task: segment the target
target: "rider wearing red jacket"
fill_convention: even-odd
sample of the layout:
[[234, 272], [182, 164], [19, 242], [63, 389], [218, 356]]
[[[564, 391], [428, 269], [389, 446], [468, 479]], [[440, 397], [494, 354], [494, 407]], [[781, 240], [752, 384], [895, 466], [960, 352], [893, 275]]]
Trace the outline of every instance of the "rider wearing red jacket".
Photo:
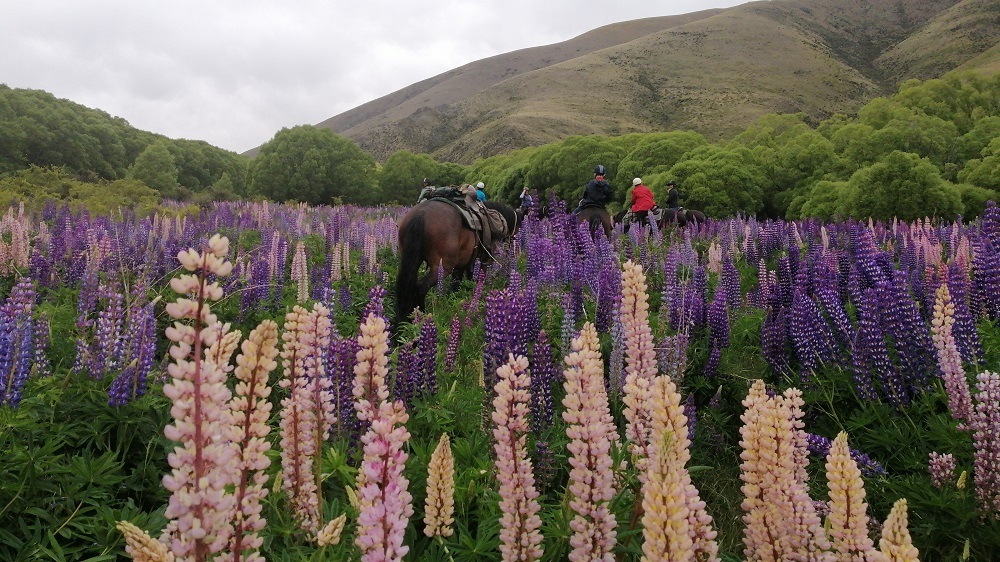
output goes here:
[[636, 221], [648, 226], [649, 222], [648, 213], [655, 207], [655, 203], [653, 195], [650, 189], [642, 183], [641, 178], [633, 178], [633, 188], [631, 198], [631, 209]]

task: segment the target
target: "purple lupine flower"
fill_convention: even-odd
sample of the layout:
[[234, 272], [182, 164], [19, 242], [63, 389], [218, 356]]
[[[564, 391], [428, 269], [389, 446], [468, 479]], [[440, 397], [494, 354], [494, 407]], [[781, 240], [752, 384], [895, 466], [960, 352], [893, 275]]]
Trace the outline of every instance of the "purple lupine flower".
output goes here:
[[921, 317], [914, 301], [908, 294], [905, 273], [899, 271], [889, 280], [879, 284], [877, 290], [879, 294], [879, 316], [886, 332], [892, 338], [901, 376], [906, 387], [908, 396], [927, 387], [936, 367], [935, 353], [928, 323]]
[[560, 336], [560, 347], [563, 349], [568, 349], [572, 340], [576, 335], [576, 325], [578, 316], [574, 304], [573, 294], [568, 292], [562, 295], [562, 303], [563, 315]]
[[156, 343], [157, 331], [155, 319], [154, 305], [150, 303], [143, 308], [133, 312], [129, 320], [129, 326], [127, 332], [132, 335], [127, 355], [128, 363], [114, 380], [109, 390], [109, 406], [121, 406], [145, 394], [148, 377], [154, 367], [156, 360]]
[[326, 376], [330, 378], [332, 385], [330, 390], [334, 396], [339, 428], [338, 432], [341, 436], [357, 438], [362, 426], [354, 406], [353, 385], [355, 376], [354, 367], [357, 361], [356, 357], [360, 346], [356, 337], [342, 337], [337, 334], [331, 334], [330, 344], [326, 356]]
[[611, 327], [612, 319], [612, 311], [618, 308], [621, 300], [621, 275], [618, 268], [603, 267], [598, 275], [599, 279], [595, 320], [595, 327], [599, 333], [607, 333]]
[[531, 422], [533, 431], [536, 435], [540, 435], [552, 426], [553, 419], [552, 385], [556, 380], [558, 371], [553, 356], [553, 349], [544, 330], [539, 332], [530, 357], [531, 389], [530, 396]]
[[458, 348], [461, 336], [462, 324], [460, 316], [456, 314], [452, 319], [446, 350], [444, 367], [446, 371], [453, 371], [458, 353]]
[[[871, 477], [883, 476], [887, 474], [885, 468], [879, 463], [866, 454], [856, 449], [851, 448], [850, 451], [851, 458], [857, 463], [859, 469], [864, 476]], [[828, 456], [832, 441], [828, 438], [818, 435], [810, 433], [806, 433], [807, 448], [810, 453], [824, 459]]]
[[761, 330], [761, 342], [763, 355], [765, 360], [773, 371], [780, 374], [790, 373], [790, 343], [788, 335], [788, 311], [776, 303], [768, 309]]
[[51, 362], [48, 355], [50, 345], [51, 329], [49, 320], [47, 315], [44, 312], [39, 314], [36, 323], [34, 350], [34, 364], [35, 376], [40, 377], [46, 377], [52, 375]]
[[970, 310], [968, 300], [969, 290], [969, 280], [966, 269], [957, 262], [951, 262], [948, 267], [948, 286], [954, 308], [954, 316], [953, 335], [963, 360], [972, 364], [978, 364], [982, 359], [984, 353], [975, 320]]
[[863, 400], [874, 400], [877, 396], [874, 383], [880, 384], [884, 394], [894, 406], [898, 407], [906, 402], [906, 390], [894, 369], [886, 347], [884, 330], [879, 319], [879, 306], [877, 289], [871, 288], [864, 291], [858, 307], [858, 325], [854, 347], [853, 363], [855, 390]]
[[688, 439], [693, 441], [695, 433], [697, 413], [697, 409], [693, 393], [689, 393], [684, 402], [684, 414], [687, 419], [688, 431]]
[[834, 335], [815, 302], [809, 295], [802, 279], [804, 272], [800, 276], [793, 293], [793, 301], [790, 313], [789, 324], [789, 333], [795, 355], [802, 367], [802, 381], [807, 381], [810, 377], [824, 363], [830, 361], [836, 357], [837, 348]]
[[721, 277], [721, 284], [725, 291], [728, 306], [731, 311], [735, 311], [739, 309], [741, 296], [740, 275], [733, 262], [732, 256], [727, 253], [723, 259]]
[[369, 292], [369, 299], [362, 313], [361, 318], [366, 319], [371, 313], [383, 319], [389, 326], [389, 321], [385, 314], [384, 301], [386, 294], [386, 290], [382, 285], [376, 284]]
[[35, 303], [35, 292], [34, 283], [28, 278], [21, 278], [11, 291], [4, 303], [0, 308], [0, 406], [16, 407], [22, 399], [23, 388], [31, 372], [34, 349], [34, 335], [35, 329], [33, 316]]
[[490, 292], [486, 298], [486, 311], [484, 325], [486, 348], [484, 354], [484, 366], [487, 385], [493, 386], [496, 369], [505, 364], [509, 354], [527, 356], [527, 338], [523, 332], [524, 316], [522, 305], [515, 292], [508, 288]]
[[950, 453], [946, 454], [940, 454], [936, 452], [929, 453], [928, 468], [934, 488], [940, 488], [955, 481], [955, 476], [956, 464], [954, 456]]
[[111, 370], [116, 369], [121, 359], [123, 344], [122, 326], [125, 315], [124, 304], [124, 296], [114, 287], [102, 286], [100, 292], [101, 300], [105, 302], [96, 319], [88, 368], [90, 377], [96, 379], [100, 379]]
[[414, 390], [417, 395], [428, 397], [437, 393], [437, 380], [436, 376], [437, 366], [438, 331], [433, 315], [421, 313], [415, 321], [420, 327], [419, 333], [415, 342], [415, 359], [414, 366], [416, 373]]
[[540, 439], [535, 441], [534, 452], [534, 474], [536, 479], [536, 483], [542, 491], [546, 489], [553, 483], [557, 467], [554, 453], [547, 442]]
[[689, 335], [685, 332], [679, 332], [675, 334], [665, 336], [656, 350], [658, 367], [660, 372], [670, 377], [679, 386], [686, 372], [688, 361], [687, 355], [689, 344]]

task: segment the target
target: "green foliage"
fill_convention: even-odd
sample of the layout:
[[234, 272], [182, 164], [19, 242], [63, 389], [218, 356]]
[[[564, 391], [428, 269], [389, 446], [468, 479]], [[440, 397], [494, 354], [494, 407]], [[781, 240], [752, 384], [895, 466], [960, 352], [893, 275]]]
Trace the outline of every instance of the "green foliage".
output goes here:
[[882, 160], [853, 174], [848, 183], [853, 194], [847, 206], [848, 214], [857, 217], [870, 217], [877, 220], [890, 221], [894, 218], [910, 221], [927, 216], [938, 216], [952, 218], [963, 212], [962, 201], [958, 190], [941, 178], [937, 169], [928, 161], [915, 154], [894, 150]]
[[158, 141], [149, 145], [136, 159], [128, 171], [128, 177], [135, 180], [146, 184], [168, 198], [179, 198], [178, 170], [174, 157], [170, 152], [165, 141]]
[[[726, 149], [715, 146], [706, 146], [690, 151], [683, 161], [671, 168], [669, 174], [678, 181], [681, 193], [681, 204], [687, 208], [698, 209], [711, 216], [730, 216], [738, 214], [756, 214], [762, 207], [762, 174], [751, 162], [745, 149]], [[664, 185], [654, 190], [657, 201], [665, 199], [666, 190]]]
[[0, 178], [0, 204], [8, 205], [18, 202], [24, 202], [27, 208], [37, 210], [42, 208], [46, 203], [69, 204], [72, 209], [85, 209], [94, 214], [106, 215], [119, 210], [130, 210], [142, 215], [150, 214], [160, 203], [160, 193], [133, 179], [123, 179], [111, 181], [102, 180], [95, 183], [81, 181], [69, 175], [65, 169], [36, 167], [32, 166], [9, 177]]
[[330, 205], [336, 198], [346, 203], [365, 204], [377, 204], [375, 161], [352, 141], [325, 129], [308, 126], [298, 126], [279, 131], [272, 140], [264, 144], [250, 167], [250, 192], [281, 202], [296, 201], [319, 205]]
[[455, 185], [460, 183], [465, 172], [462, 165], [438, 162], [428, 155], [409, 152], [404, 150], [392, 154], [381, 167], [378, 176], [378, 184], [381, 197], [380, 202], [388, 204], [410, 204], [417, 200], [423, 178], [429, 178], [433, 185]]

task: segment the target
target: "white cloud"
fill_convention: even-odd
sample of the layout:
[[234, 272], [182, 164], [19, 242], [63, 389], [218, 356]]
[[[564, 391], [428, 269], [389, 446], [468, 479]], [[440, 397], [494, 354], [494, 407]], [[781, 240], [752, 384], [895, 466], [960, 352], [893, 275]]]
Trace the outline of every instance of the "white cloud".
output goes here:
[[123, 118], [136, 127], [173, 137], [204, 140], [239, 153], [267, 141], [282, 127], [313, 124], [408, 85], [475, 60], [522, 48], [556, 43], [609, 23], [739, 4], [733, 0], [641, 1], [556, 0], [412, 1], [370, 0], [366, 2], [299, 0], [276, 2], [261, 0], [177, 0], [173, 2], [38, 0], [7, 5], [0, 26], [0, 81], [11, 87], [38, 89]]

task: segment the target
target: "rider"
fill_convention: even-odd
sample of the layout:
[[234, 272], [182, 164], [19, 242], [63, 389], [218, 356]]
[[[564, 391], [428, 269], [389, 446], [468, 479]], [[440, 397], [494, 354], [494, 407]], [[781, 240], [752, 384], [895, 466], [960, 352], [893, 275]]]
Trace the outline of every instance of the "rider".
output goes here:
[[667, 194], [666, 207], [669, 209], [676, 210], [680, 209], [680, 195], [677, 186], [677, 182], [674, 180], [670, 180], [667, 185], [669, 189]]
[[485, 186], [483, 182], [478, 182], [475, 187], [476, 187], [476, 197], [477, 201], [484, 203], [488, 200], [484, 191]]
[[431, 197], [431, 194], [435, 189], [430, 178], [424, 178], [422, 182], [422, 186], [420, 194], [418, 198], [418, 202]]
[[611, 186], [604, 178], [607, 169], [602, 165], [597, 165], [594, 169], [594, 178], [585, 185], [583, 197], [578, 207], [572, 212], [575, 214], [579, 213], [584, 207], [591, 205], [596, 205], [603, 208], [606, 204], [612, 200], [613, 190]]
[[631, 209], [635, 218], [634, 220], [644, 225], [649, 226], [650, 222], [647, 214], [655, 207], [655, 203], [653, 195], [650, 189], [642, 183], [641, 178], [634, 178], [632, 182], [633, 188], [631, 196]]

